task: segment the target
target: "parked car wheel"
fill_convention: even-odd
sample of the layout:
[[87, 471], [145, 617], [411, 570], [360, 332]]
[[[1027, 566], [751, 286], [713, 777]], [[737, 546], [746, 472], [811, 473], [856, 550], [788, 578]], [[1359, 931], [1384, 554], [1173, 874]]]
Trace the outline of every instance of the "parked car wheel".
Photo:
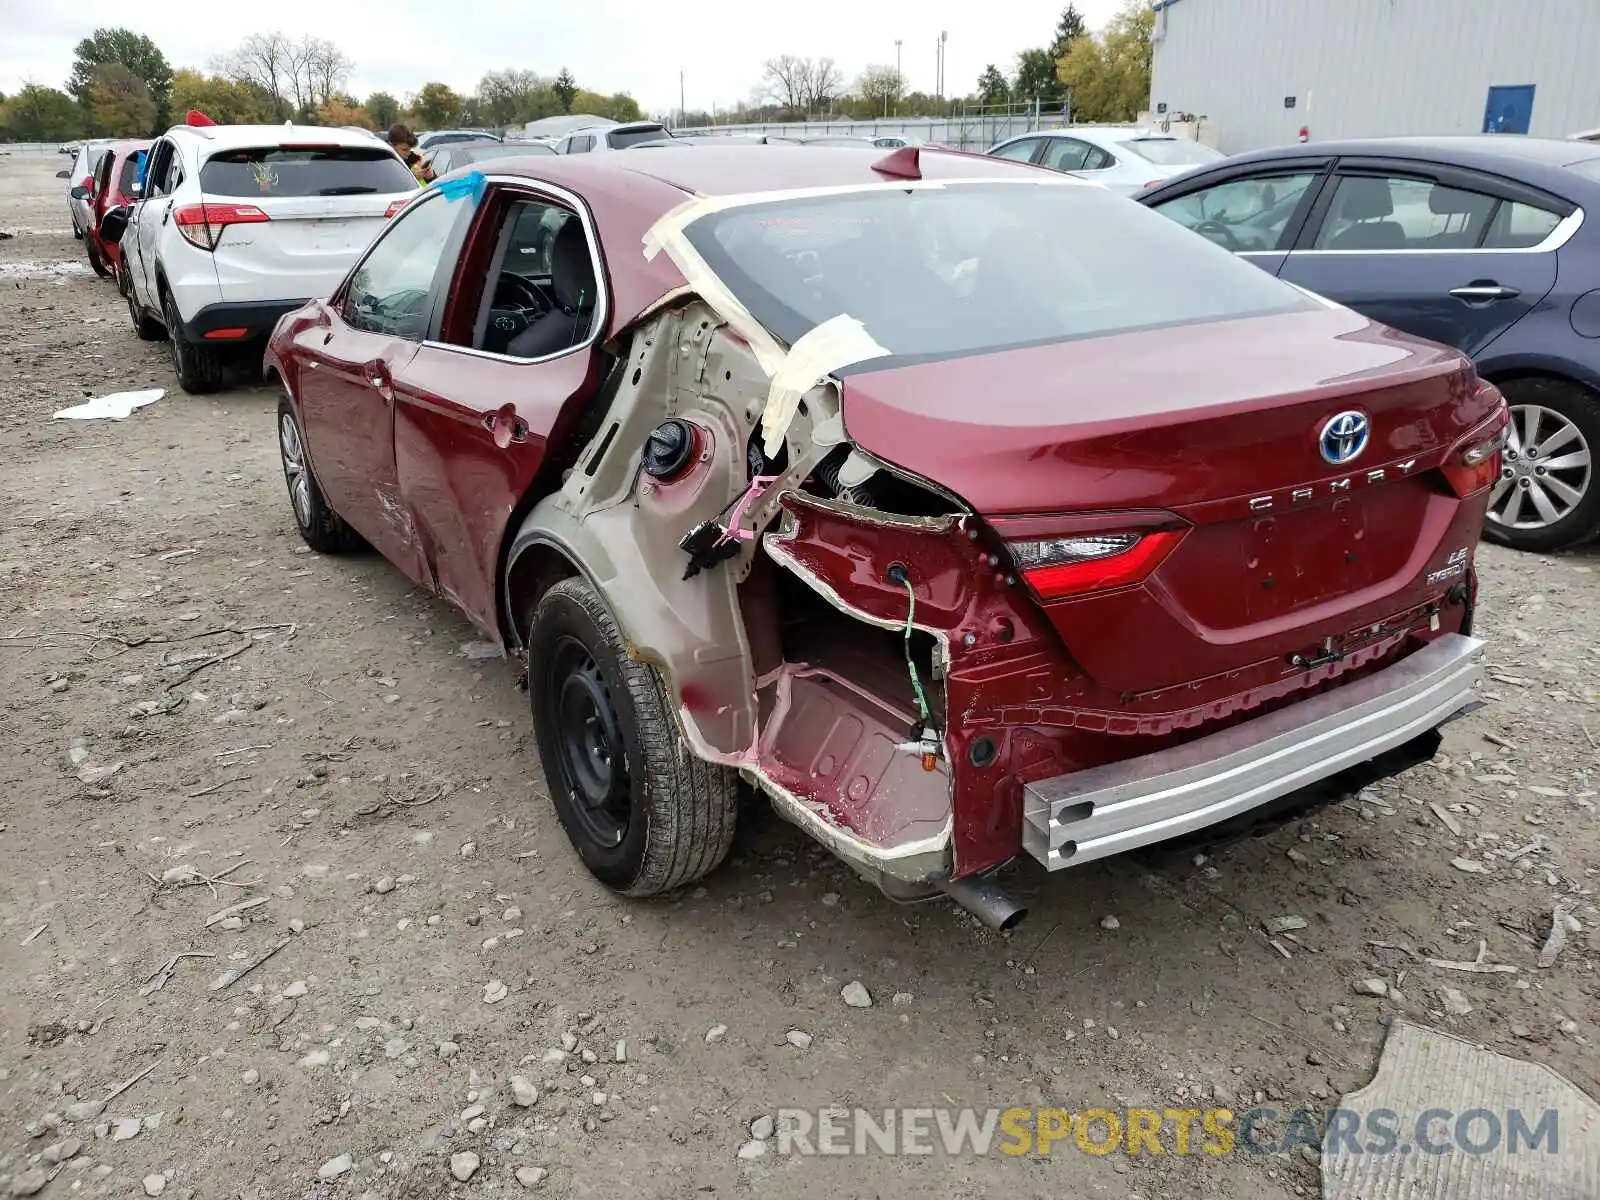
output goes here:
[[1510, 406], [1511, 422], [1501, 477], [1490, 496], [1485, 531], [1488, 538], [1520, 550], [1548, 552], [1579, 544], [1600, 534], [1600, 482], [1595, 473], [1600, 454], [1600, 397], [1579, 385], [1555, 379], [1533, 378], [1507, 381], [1500, 387]]
[[202, 394], [216, 390], [222, 380], [222, 364], [216, 352], [208, 348], [197, 346], [184, 335], [179, 314], [171, 294], [167, 293], [163, 297], [163, 309], [173, 369], [184, 391], [193, 394]]
[[298, 423], [287, 394], [280, 397], [278, 421], [281, 458], [291, 505], [299, 533], [310, 548], [322, 554], [339, 554], [358, 548], [363, 541], [328, 505], [312, 470]]
[[563, 828], [591, 873], [612, 888], [631, 896], [655, 895], [697, 880], [718, 866], [727, 855], [737, 823], [738, 781], [734, 771], [704, 762], [684, 747], [672, 703], [655, 668], [631, 658], [610, 610], [585, 580], [568, 579], [547, 590], [532, 613], [528, 637], [528, 682], [538, 745], [548, 787]]
[[100, 252], [96, 243], [93, 238], [84, 238], [84, 242], [89, 263], [98, 276], [105, 278], [113, 278], [113, 272]]
[[124, 266], [124, 291], [135, 332], [141, 341], [157, 341], [165, 338], [165, 331], [160, 322], [150, 317], [145, 313], [136, 296], [130, 276]]

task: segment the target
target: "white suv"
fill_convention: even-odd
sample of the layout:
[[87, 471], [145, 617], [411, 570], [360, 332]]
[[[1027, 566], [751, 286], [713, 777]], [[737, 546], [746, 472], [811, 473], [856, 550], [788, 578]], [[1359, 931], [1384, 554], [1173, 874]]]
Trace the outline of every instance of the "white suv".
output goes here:
[[627, 149], [637, 144], [668, 139], [674, 136], [659, 122], [629, 122], [631, 123], [584, 127], [574, 130], [559, 140], [554, 147], [558, 153], [575, 154]]
[[[391, 148], [365, 134], [342, 129], [284, 126], [175, 126], [149, 148], [139, 192], [120, 234], [131, 318], [141, 339], [170, 339], [174, 368], [183, 389], [193, 394], [219, 386], [226, 355], [261, 346], [282, 314], [330, 294], [389, 218], [415, 193], [417, 181]], [[118, 227], [102, 220], [102, 237]]]

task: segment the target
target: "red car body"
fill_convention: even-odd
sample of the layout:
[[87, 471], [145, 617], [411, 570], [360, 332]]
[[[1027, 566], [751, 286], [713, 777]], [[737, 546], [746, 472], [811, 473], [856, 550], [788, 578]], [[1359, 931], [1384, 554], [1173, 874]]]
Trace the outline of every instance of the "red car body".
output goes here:
[[[741, 772], [799, 824], [897, 897], [947, 890], [999, 925], [1017, 915], [959, 888], [1024, 850], [1054, 869], [1238, 817], [1341, 768], [1416, 748], [1437, 725], [1469, 706], [1476, 661], [1473, 559], [1506, 415], [1503, 400], [1459, 355], [1314, 299], [1292, 311], [959, 355], [806, 372], [814, 442], [834, 401], [848, 440], [889, 492], [918, 489], [909, 512], [798, 476], [747, 494], [741, 402], [718, 409], [707, 396], [750, 379], [758, 411], [772, 368], [752, 369], [764, 336], [672, 236], [674, 216], [812, 188], [884, 187], [903, 175], [922, 181], [1012, 180], [1022, 168], [956, 153], [700, 147], [498, 163], [444, 252], [426, 333], [404, 338], [353, 327], [346, 291], [283, 318], [267, 350], [267, 373], [283, 382], [293, 434], [328, 508], [423, 587], [452, 600], [484, 635], [526, 653], [540, 593], [565, 576], [585, 579], [614, 611], [631, 659], [654, 664], [686, 757]], [[532, 364], [471, 348], [482, 277], [502, 236], [497, 197], [525, 190], [574, 208], [589, 228], [604, 294], [592, 343]], [[757, 524], [740, 558], [679, 580], [675, 543], [704, 517], [727, 522], [729, 496], [751, 500]], [[689, 422], [697, 455], [681, 476], [641, 471], [639, 440], [669, 410]], [[1367, 422], [1359, 462], [1331, 467], [1324, 442], [1350, 412]], [[1037, 548], [1094, 546], [1127, 546], [1103, 559], [1029, 565]], [[651, 419], [629, 416], [651, 386], [677, 397]], [[616, 454], [623, 503], [599, 502]], [[1329, 737], [1322, 762], [1286, 760]]]
[[134, 187], [137, 177], [137, 155], [153, 144], [149, 139], [117, 141], [113, 143], [101, 162], [91, 190], [90, 205], [91, 224], [86, 234], [91, 260], [97, 255], [115, 278], [121, 279], [121, 248], [119, 243], [105, 240], [99, 236], [100, 219], [111, 209], [132, 204], [135, 200]]

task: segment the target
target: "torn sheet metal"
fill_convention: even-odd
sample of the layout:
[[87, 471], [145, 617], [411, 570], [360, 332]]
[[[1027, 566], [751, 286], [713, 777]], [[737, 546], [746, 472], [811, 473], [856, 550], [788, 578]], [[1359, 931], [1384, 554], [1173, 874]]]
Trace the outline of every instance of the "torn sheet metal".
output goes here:
[[95, 398], [77, 406], [55, 412], [51, 419], [92, 420], [99, 419], [124, 420], [136, 409], [154, 403], [165, 395], [164, 389], [149, 389], [115, 393]]
[[[1398, 1018], [1391, 1023], [1373, 1082], [1341, 1099], [1339, 1110], [1330, 1115], [1322, 1158], [1323, 1200], [1575, 1200], [1600, 1196], [1600, 1105], [1546, 1066], [1507, 1056]], [[1388, 1153], [1371, 1152], [1379, 1140], [1368, 1119], [1381, 1112], [1384, 1126], [1396, 1130], [1397, 1141]], [[1360, 1122], [1343, 1137], [1335, 1126], [1342, 1116], [1345, 1127]], [[1450, 1147], [1444, 1154], [1430, 1151], [1438, 1146]]]

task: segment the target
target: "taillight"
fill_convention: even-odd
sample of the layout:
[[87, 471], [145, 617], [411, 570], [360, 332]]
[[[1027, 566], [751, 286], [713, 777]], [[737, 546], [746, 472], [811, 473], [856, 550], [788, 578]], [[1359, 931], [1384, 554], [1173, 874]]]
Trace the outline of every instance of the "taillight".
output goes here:
[[1508, 427], [1504, 426], [1486, 439], [1472, 443], [1450, 455], [1442, 466], [1442, 470], [1453, 491], [1460, 497], [1466, 498], [1492, 485], [1500, 475], [1502, 464], [1502, 452], [1507, 440]]
[[[1460, 441], [1445, 458], [1441, 470], [1452, 491], [1460, 498], [1469, 497], [1491, 486], [1499, 477], [1502, 467], [1502, 452], [1508, 441], [1510, 414], [1502, 400], [1499, 410], [1491, 420], [1479, 426]], [[1480, 381], [1479, 390], [1494, 391], [1492, 385]]]
[[1169, 555], [1184, 535], [1182, 530], [1157, 530], [1153, 531], [1093, 533], [1033, 541], [1013, 542], [1007, 545], [1025, 581], [1041, 600], [1049, 601], [1141, 583]]
[[402, 198], [391, 202], [387, 208], [384, 214], [385, 219], [391, 219], [401, 211], [407, 203], [407, 199]]
[[225, 228], [230, 225], [266, 222], [270, 220], [268, 214], [255, 205], [205, 202], [180, 206], [173, 210], [173, 219], [183, 237], [198, 248], [210, 251], [215, 249]]

